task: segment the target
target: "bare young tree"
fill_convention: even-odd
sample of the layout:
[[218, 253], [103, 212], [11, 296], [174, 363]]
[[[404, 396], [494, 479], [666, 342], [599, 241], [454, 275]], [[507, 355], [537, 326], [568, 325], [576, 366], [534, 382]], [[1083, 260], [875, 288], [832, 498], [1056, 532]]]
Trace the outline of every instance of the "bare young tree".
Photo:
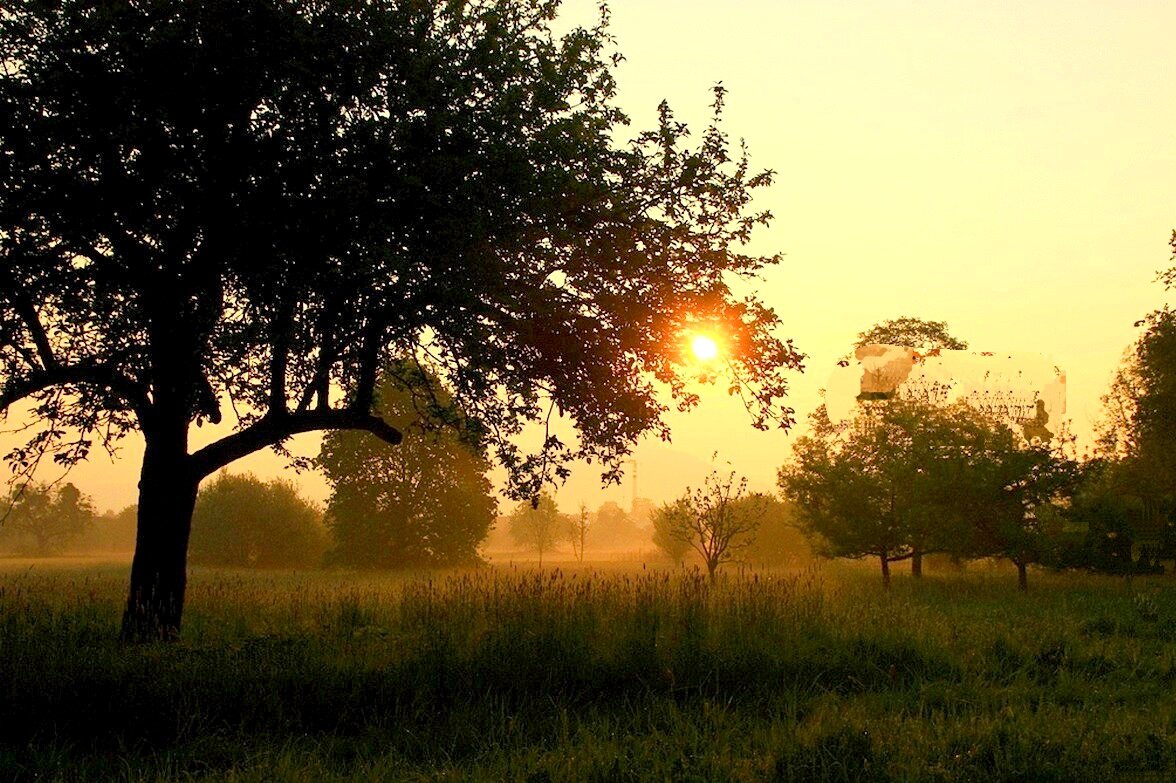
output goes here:
[[582, 563], [584, 558], [587, 534], [592, 525], [587, 505], [581, 501], [578, 515], [568, 515], [568, 539], [571, 543], [578, 562]]
[[747, 477], [737, 477], [735, 471], [723, 475], [713, 468], [701, 487], [687, 489], [678, 502], [664, 509], [669, 535], [689, 545], [703, 557], [709, 577], [713, 580], [720, 565], [734, 558], [737, 552], [750, 544], [767, 507], [767, 498], [760, 493], [747, 494]]

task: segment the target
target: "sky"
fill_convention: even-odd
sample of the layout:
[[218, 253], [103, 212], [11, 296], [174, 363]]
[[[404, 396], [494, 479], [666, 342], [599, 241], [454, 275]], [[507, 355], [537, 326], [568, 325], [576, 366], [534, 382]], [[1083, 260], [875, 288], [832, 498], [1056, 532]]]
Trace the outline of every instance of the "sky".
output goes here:
[[[1143, 1], [863, 0], [734, 0], [723, 5], [697, 0], [630, 0], [613, 4], [611, 29], [626, 60], [619, 69], [619, 103], [633, 119], [633, 134], [654, 124], [657, 103], [666, 98], [679, 118], [701, 131], [708, 118], [713, 83], [727, 87], [726, 130], [747, 140], [754, 166], [777, 171], [776, 183], [756, 200], [776, 218], [752, 240], [753, 252], [786, 254], [753, 288], [782, 318], [784, 335], [808, 356], [806, 373], [794, 377], [791, 402], [802, 424], [839, 358], [859, 332], [884, 319], [907, 316], [943, 321], [975, 350], [1041, 352], [1068, 373], [1068, 413], [1079, 436], [1088, 439], [1110, 376], [1137, 331], [1134, 322], [1166, 301], [1154, 274], [1170, 265], [1168, 239], [1176, 223], [1176, 94], [1169, 83], [1176, 70], [1176, 3]], [[672, 418], [673, 442], [638, 445], [639, 494], [661, 502], [702, 479], [715, 452], [761, 490], [770, 490], [794, 435], [753, 431], [746, 413], [718, 387], [705, 389], [699, 410]], [[70, 477], [102, 508], [133, 503], [141, 445], [129, 441], [115, 464], [99, 454]], [[561, 506], [631, 497], [631, 481], [601, 495], [597, 473], [581, 469], [558, 495]], [[594, 20], [595, 0], [566, 0], [561, 25]], [[263, 453], [236, 466], [270, 476], [282, 470], [279, 458]], [[326, 497], [321, 479], [304, 475], [298, 479], [316, 500]], [[315, 440], [308, 436], [295, 445], [311, 451]]]

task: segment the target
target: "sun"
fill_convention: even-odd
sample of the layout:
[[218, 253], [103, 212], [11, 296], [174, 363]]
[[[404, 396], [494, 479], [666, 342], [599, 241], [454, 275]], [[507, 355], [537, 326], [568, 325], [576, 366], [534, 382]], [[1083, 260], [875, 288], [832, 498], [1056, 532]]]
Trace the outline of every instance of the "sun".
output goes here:
[[715, 359], [718, 354], [718, 344], [711, 338], [704, 335], [697, 335], [692, 339], [691, 348], [696, 358], [703, 361], [709, 361]]

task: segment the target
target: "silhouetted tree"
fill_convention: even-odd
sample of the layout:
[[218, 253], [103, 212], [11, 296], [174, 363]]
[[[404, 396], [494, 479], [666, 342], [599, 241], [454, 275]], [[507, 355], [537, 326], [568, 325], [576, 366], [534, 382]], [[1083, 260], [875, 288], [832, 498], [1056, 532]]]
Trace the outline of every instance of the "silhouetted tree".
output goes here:
[[692, 547], [703, 559], [709, 577], [713, 580], [720, 565], [731, 560], [743, 549], [749, 545], [767, 508], [767, 498], [759, 493], [747, 494], [747, 477], [736, 478], [735, 470], [724, 476], [713, 468], [700, 487], [687, 489], [667, 514], [668, 535]]
[[553, 497], [546, 492], [542, 492], [535, 501], [522, 501], [516, 506], [508, 517], [509, 531], [512, 538], [516, 543], [537, 554], [541, 566], [544, 553], [554, 548], [562, 537], [561, 533], [567, 522], [560, 513]]
[[[1099, 454], [1106, 460], [1103, 481], [1116, 492], [1141, 503], [1141, 514], [1137, 522], [1140, 532], [1158, 539], [1169, 520], [1168, 510], [1176, 504], [1176, 405], [1176, 313], [1166, 306], [1140, 319], [1141, 334], [1126, 353], [1103, 400], [1103, 413], [1099, 429]], [[1167, 289], [1171, 290], [1176, 279], [1176, 266], [1159, 276]], [[1174, 231], [1171, 245], [1176, 252], [1176, 235]]]
[[[725, 93], [715, 88], [714, 123], [685, 148], [686, 129], [663, 103], [654, 130], [633, 133], [614, 103], [616, 58], [604, 25], [554, 36], [550, 24], [559, 3], [541, 0], [387, 3], [308, 3], [297, 0], [161, 0], [101, 4], [65, 2], [8, 4], [0, 19], [0, 412], [27, 400], [36, 435], [8, 456], [15, 470], [31, 476], [42, 453], [70, 465], [136, 429], [144, 438], [137, 539], [123, 628], [123, 638], [174, 637], [180, 631], [192, 514], [200, 481], [242, 456], [312, 430], [357, 429], [396, 445], [402, 434], [371, 412], [378, 370], [393, 354], [431, 362], [507, 470], [515, 496], [532, 496], [548, 474], [565, 475], [570, 459], [592, 457], [614, 479], [631, 444], [645, 431], [667, 432], [656, 379], [686, 408], [696, 403], [679, 368], [683, 332], [702, 321], [723, 328], [735, 380], [759, 427], [791, 424], [792, 410], [782, 407], [786, 372], [799, 366], [801, 355], [771, 334], [779, 319], [756, 299], [733, 295], [728, 284], [779, 260], [739, 252], [754, 228], [771, 216], [749, 210], [752, 191], [772, 180], [733, 153], [719, 122]], [[538, 454], [524, 455], [510, 436], [556, 406], [578, 428], [576, 448], [549, 437]], [[232, 432], [194, 450], [188, 441], [191, 424], [220, 423], [226, 409], [237, 415]]]
[[[861, 347], [872, 343], [894, 345], [912, 348], [923, 354], [941, 350], [963, 350], [968, 347], [967, 343], [951, 335], [946, 322], [925, 320], [913, 317], [901, 317], [880, 322], [860, 333], [854, 347]], [[911, 553], [911, 574], [917, 578], [922, 576], [923, 552], [916, 548]]]
[[967, 343], [950, 334], [946, 322], [932, 321], [911, 317], [902, 317], [881, 322], [860, 333], [854, 347], [859, 347], [870, 344], [886, 344], [912, 348], [922, 353], [926, 353], [933, 350], [963, 350], [968, 347]]
[[843, 557], [877, 556], [880, 560], [884, 584], [889, 586], [889, 563], [911, 557], [914, 552], [946, 552], [956, 557], [1004, 557], [1018, 567], [1020, 588], [1027, 589], [1027, 565], [1053, 561], [1054, 529], [1060, 522], [1054, 503], [1064, 503], [1073, 490], [1074, 463], [1061, 455], [1062, 444], [1027, 443], [1005, 424], [961, 403], [945, 407], [910, 401], [891, 401], [871, 407], [868, 414], [842, 424], [831, 424], [822, 407], [813, 415], [813, 432], [794, 443], [794, 462], [779, 469], [779, 483], [786, 496], [796, 503], [802, 525], [829, 555]]
[[231, 474], [222, 472], [200, 490], [194, 509], [191, 543], [191, 558], [194, 563], [223, 566], [266, 568], [308, 568], [321, 566], [327, 543], [320, 509], [301, 497], [292, 482], [276, 479], [265, 482], [250, 474]]
[[1017, 567], [1019, 589], [1028, 590], [1027, 570], [1030, 564], [1051, 564], [1056, 563], [1063, 521], [1062, 508], [1068, 507], [1078, 483], [1078, 465], [1064, 454], [1065, 439], [1056, 439], [1053, 443], [1026, 442], [1002, 422], [980, 418], [964, 450], [951, 458], [958, 475], [948, 479], [948, 499], [955, 513], [967, 520], [970, 535], [951, 550], [953, 554], [1005, 558]]
[[56, 487], [39, 484], [29, 484], [13, 490], [5, 505], [7, 517], [0, 525], [0, 541], [7, 539], [9, 549], [22, 553], [43, 557], [62, 554], [71, 543], [82, 537], [93, 524], [95, 514], [91, 499], [69, 482]]
[[444, 390], [435, 388], [427, 406], [414, 404], [413, 395], [394, 380], [394, 374], [413, 373], [416, 368], [396, 364], [378, 387], [375, 413], [405, 434], [401, 444], [395, 447], [366, 432], [328, 432], [316, 463], [333, 488], [327, 507], [327, 520], [335, 547], [329, 555], [332, 563], [364, 567], [445, 566], [477, 562], [478, 549], [494, 520], [497, 506], [487, 474], [490, 465], [480, 448], [463, 439], [458, 429], [430, 425], [431, 418], [421, 407], [448, 408], [448, 419], [461, 416]]
[[779, 484], [786, 498], [796, 504], [802, 526], [829, 556], [854, 558], [878, 556], [885, 587], [890, 585], [890, 563], [911, 558], [915, 552], [966, 551], [973, 531], [954, 497], [960, 482], [973, 478], [964, 467], [972, 446], [989, 430], [984, 416], [962, 404], [947, 407], [897, 400], [873, 405], [862, 415], [838, 424], [831, 423], [822, 405], [812, 416], [812, 432], [793, 443], [794, 461], [779, 470]]

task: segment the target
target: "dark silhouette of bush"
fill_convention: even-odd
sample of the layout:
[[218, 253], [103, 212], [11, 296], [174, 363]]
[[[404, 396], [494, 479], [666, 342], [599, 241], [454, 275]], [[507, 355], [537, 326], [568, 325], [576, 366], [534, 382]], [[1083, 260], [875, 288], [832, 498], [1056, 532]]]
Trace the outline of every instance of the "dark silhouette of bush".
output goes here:
[[319, 509], [300, 496], [292, 482], [276, 479], [264, 482], [251, 474], [222, 473], [199, 492], [193, 518], [193, 529], [190, 545], [192, 562], [199, 564], [261, 568], [299, 568], [316, 567], [321, 564], [327, 541]]

